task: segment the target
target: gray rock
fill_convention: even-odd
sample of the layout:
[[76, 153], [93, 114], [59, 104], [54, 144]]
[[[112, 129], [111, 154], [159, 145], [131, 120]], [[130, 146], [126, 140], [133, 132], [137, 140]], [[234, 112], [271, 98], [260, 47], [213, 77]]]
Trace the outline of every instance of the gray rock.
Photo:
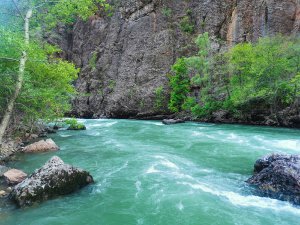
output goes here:
[[29, 206], [37, 202], [41, 202], [54, 197], [61, 195], [65, 195], [73, 192], [93, 182], [93, 178], [88, 172], [83, 170], [64, 163], [58, 156], [53, 156], [44, 166], [37, 170], [22, 182], [15, 186], [11, 192], [10, 196], [20, 207]]
[[[261, 36], [278, 33], [289, 34], [298, 32], [300, 21], [297, 11], [300, 7], [297, 0], [266, 1], [262, 0], [233, 0], [215, 1], [193, 0], [188, 1], [180, 0], [167, 1], [157, 0], [137, 0], [115, 1], [111, 1], [115, 8], [115, 12], [112, 17], [94, 16], [85, 22], [79, 21], [75, 24], [73, 31], [66, 31], [62, 28], [59, 28], [60, 39], [52, 38], [52, 42], [57, 43], [62, 47], [64, 57], [75, 62], [77, 66], [81, 68], [81, 72], [76, 84], [77, 90], [81, 93], [73, 102], [73, 109], [72, 114], [81, 117], [89, 118], [112, 117], [124, 118], [135, 117], [139, 115], [164, 115], [169, 112], [167, 106], [169, 95], [168, 80], [166, 76], [170, 71], [170, 66], [174, 63], [176, 58], [183, 56], [189, 56], [196, 53], [197, 49], [191, 45], [196, 35], [208, 31], [213, 40], [212, 47], [217, 51], [222, 50], [236, 43], [245, 41], [255, 41]], [[182, 31], [179, 24], [184, 16], [191, 16], [191, 22], [195, 27], [195, 32], [191, 34]], [[155, 107], [156, 97], [155, 90], [163, 86], [163, 107]], [[169, 15], [165, 13], [166, 9], [170, 11]]]
[[268, 155], [257, 160], [254, 166], [254, 175], [246, 181], [248, 183], [256, 187], [256, 193], [260, 195], [290, 202], [299, 205], [300, 203], [300, 155], [288, 155], [274, 154], [272, 155]]
[[168, 125], [176, 124], [180, 123], [184, 123], [185, 121], [181, 119], [164, 119], [162, 122], [163, 124]]

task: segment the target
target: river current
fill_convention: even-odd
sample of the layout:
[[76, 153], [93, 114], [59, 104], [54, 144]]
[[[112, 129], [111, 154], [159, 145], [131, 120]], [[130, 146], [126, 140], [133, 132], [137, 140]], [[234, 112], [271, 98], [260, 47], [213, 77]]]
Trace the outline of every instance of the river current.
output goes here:
[[18, 161], [12, 162], [10, 166], [24, 171], [29, 174], [41, 166], [53, 155], [57, 155], [67, 163], [86, 169], [93, 175], [95, 183], [73, 194], [58, 198], [24, 209], [16, 209], [13, 204], [0, 204], [0, 224], [8, 225], [145, 225], [295, 225], [300, 224], [300, 208], [294, 206], [289, 203], [253, 195], [250, 188], [244, 181], [251, 176], [254, 162], [261, 156], [274, 152], [294, 154], [300, 154], [300, 130], [236, 125], [221, 125], [197, 123], [189, 123], [166, 126], [157, 121], [111, 120], [79, 120], [87, 126], [87, 131], [72, 131], [62, 130], [50, 137], [60, 146], [61, 150], [55, 153], [20, 155]]

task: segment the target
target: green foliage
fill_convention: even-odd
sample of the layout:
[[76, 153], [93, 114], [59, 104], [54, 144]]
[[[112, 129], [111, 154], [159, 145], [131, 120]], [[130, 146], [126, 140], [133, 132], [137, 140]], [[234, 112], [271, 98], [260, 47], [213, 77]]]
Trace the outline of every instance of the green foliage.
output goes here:
[[[51, 2], [44, 5], [43, 8], [46, 8], [48, 12], [46, 15], [45, 20], [49, 27], [53, 27], [59, 22], [65, 24], [71, 24], [75, 22], [77, 18], [81, 18], [83, 20], [87, 20], [90, 16], [94, 15], [98, 11], [108, 11], [112, 9], [110, 5], [104, 0], [78, 0], [74, 1], [70, 0], [57, 0], [54, 4]], [[43, 15], [40, 15], [39, 19], [43, 20]], [[42, 1], [38, 0], [36, 1], [39, 3]]]
[[[204, 34], [198, 36], [195, 42], [199, 49], [198, 55], [190, 57], [178, 59], [176, 63], [172, 66], [173, 76], [170, 76], [171, 98], [170, 97], [169, 109], [174, 112], [177, 112], [183, 110], [192, 112], [193, 114], [197, 114], [198, 110], [196, 98], [192, 97], [188, 97], [191, 87], [204, 87], [209, 85], [209, 56], [208, 58], [210, 45], [208, 34], [204, 32]], [[204, 92], [207, 89], [203, 89]]]
[[162, 13], [165, 17], [169, 17], [167, 18], [171, 17], [172, 13], [172, 9], [165, 7], [162, 9]]
[[[171, 100], [169, 106], [173, 112], [185, 111], [191, 113], [194, 117], [199, 118], [205, 117], [209, 118], [213, 112], [220, 110], [227, 110], [235, 117], [242, 118], [244, 113], [250, 112], [253, 108], [269, 109], [270, 113], [276, 113], [280, 109], [293, 105], [300, 96], [300, 38], [289, 38], [281, 36], [261, 38], [257, 43], [242, 43], [235, 46], [227, 53], [220, 53], [210, 56], [210, 44], [208, 34], [206, 33], [197, 37], [196, 41], [199, 51], [197, 55], [186, 58], [180, 58], [174, 65], [172, 69], [174, 75], [170, 78], [171, 94]], [[191, 91], [198, 90], [198, 95]]]
[[114, 89], [116, 85], [116, 81], [114, 80], [110, 80], [109, 83], [108, 87], [113, 90]]
[[171, 89], [171, 93], [169, 105], [169, 109], [173, 112], [177, 112], [181, 111], [182, 107], [182, 103], [183, 104], [190, 89], [190, 83], [188, 75], [188, 69], [187, 67], [185, 58], [179, 58], [176, 62], [172, 67], [171, 69], [172, 69], [173, 74], [169, 76], [169, 82]]
[[195, 97], [190, 97], [190, 96], [186, 98], [185, 97], [184, 103], [182, 105], [182, 109], [186, 111], [191, 112], [191, 110], [196, 104], [197, 106], [197, 102]]
[[182, 31], [186, 33], [192, 34], [194, 31], [195, 27], [191, 20], [192, 19], [188, 16], [184, 16], [181, 20], [180, 23], [180, 27], [181, 31]]
[[90, 57], [89, 64], [90, 68], [94, 69], [92, 70], [96, 69], [97, 54], [97, 52], [93, 52], [91, 59]]
[[162, 108], [164, 104], [164, 101], [165, 99], [163, 86], [160, 86], [156, 88], [155, 91], [155, 99], [154, 108], [157, 109], [157, 110]]
[[68, 130], [85, 130], [86, 128], [84, 124], [83, 123], [79, 123], [75, 118], [71, 118], [73, 119], [68, 119], [64, 121], [65, 123], [65, 124], [69, 125]]
[[[24, 113], [24, 120], [30, 122], [41, 118], [46, 119], [52, 119], [63, 116], [70, 108], [69, 100], [71, 95], [75, 94], [75, 91], [72, 85], [72, 81], [76, 78], [79, 71], [74, 65], [63, 60], [55, 57], [55, 54], [59, 52], [59, 49], [45, 43], [34, 41], [29, 46], [27, 49], [29, 59], [26, 67], [23, 87], [16, 103], [15, 110]], [[0, 112], [4, 112], [8, 100], [14, 91], [14, 85], [17, 79], [16, 75], [18, 71], [19, 62], [14, 60], [7, 60], [8, 57], [13, 59], [18, 58], [20, 53], [24, 48], [22, 44], [22, 38], [14, 33], [7, 32], [3, 30], [0, 30], [0, 35], [1, 39], [0, 46], [0, 91], [1, 95], [0, 102]]]
[[230, 61], [233, 71], [233, 76], [231, 77], [232, 95], [231, 97], [236, 106], [253, 101], [250, 99], [260, 99], [264, 101], [266, 105], [270, 106], [271, 111], [276, 112], [277, 108], [281, 108], [289, 105], [294, 102], [299, 93], [298, 85], [300, 80], [297, 77], [299, 70], [300, 43], [299, 39], [286, 38], [282, 36], [262, 38], [257, 43], [253, 44], [249, 43], [245, 44], [238, 44], [229, 52], [230, 56]]
[[196, 38], [195, 43], [197, 46], [199, 50], [197, 55], [185, 59], [188, 66], [189, 72], [193, 76], [191, 80], [191, 84], [194, 86], [203, 86], [207, 84], [209, 80], [209, 70], [210, 58], [209, 60], [210, 43], [208, 33], [203, 33], [205, 34], [200, 35]]
[[[70, 108], [70, 99], [76, 93], [72, 84], [76, 78], [79, 71], [74, 65], [57, 57], [60, 51], [57, 47], [47, 44], [42, 38], [47, 30], [50, 30], [57, 25], [70, 24], [79, 18], [85, 20], [96, 13], [106, 11], [112, 8], [103, 0], [59, 0], [55, 1], [33, 0], [16, 1], [17, 9], [10, 4], [0, 10], [11, 15], [11, 18], [6, 17], [10, 25], [5, 27], [1, 23], [0, 30], [0, 115], [2, 115], [6, 109], [9, 99], [13, 96], [18, 77], [19, 63], [23, 51], [27, 53], [27, 60], [25, 68], [24, 79], [20, 93], [15, 104], [14, 110], [18, 115], [22, 115], [24, 124], [31, 124], [39, 119], [48, 120], [53, 120], [64, 115]], [[30, 43], [26, 46], [23, 30], [24, 22], [22, 18], [18, 13], [20, 13], [24, 16], [29, 9], [33, 9], [33, 15], [30, 21]], [[94, 67], [96, 62], [96, 54], [93, 54], [91, 61], [91, 66]]]

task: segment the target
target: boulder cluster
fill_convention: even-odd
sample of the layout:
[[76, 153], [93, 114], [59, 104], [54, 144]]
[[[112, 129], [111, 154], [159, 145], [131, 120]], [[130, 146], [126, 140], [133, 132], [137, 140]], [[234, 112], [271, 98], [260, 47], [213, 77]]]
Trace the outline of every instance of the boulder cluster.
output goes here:
[[[75, 191], [93, 182], [92, 176], [86, 171], [64, 163], [58, 156], [54, 156], [41, 167], [28, 176], [27, 174], [20, 170], [16, 169], [12, 169], [4, 166], [0, 166], [0, 177], [2, 177], [7, 186], [6, 190], [0, 190], [0, 197], [7, 197], [15, 202], [20, 207], [29, 206], [35, 203], [41, 202], [61, 195], [65, 195]], [[35, 153], [57, 151], [60, 149], [51, 138], [46, 140], [41, 140], [31, 144], [23, 148], [23, 153]]]

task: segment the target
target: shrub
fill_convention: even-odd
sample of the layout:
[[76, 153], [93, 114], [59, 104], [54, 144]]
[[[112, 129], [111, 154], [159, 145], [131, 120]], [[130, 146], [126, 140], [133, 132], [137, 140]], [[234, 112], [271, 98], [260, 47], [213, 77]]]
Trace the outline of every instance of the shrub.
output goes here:
[[180, 25], [181, 31], [191, 34], [195, 31], [194, 30], [195, 27], [191, 20], [192, 19], [188, 16], [185, 16], [185, 18], [184, 16], [180, 22]]
[[165, 7], [162, 9], [162, 13], [165, 17], [169, 17], [167, 18], [171, 17], [172, 13], [172, 10], [169, 8]]
[[65, 123], [65, 124], [69, 125], [68, 130], [86, 130], [86, 128], [84, 124], [80, 123], [74, 118], [70, 119], [68, 119], [64, 121]]

